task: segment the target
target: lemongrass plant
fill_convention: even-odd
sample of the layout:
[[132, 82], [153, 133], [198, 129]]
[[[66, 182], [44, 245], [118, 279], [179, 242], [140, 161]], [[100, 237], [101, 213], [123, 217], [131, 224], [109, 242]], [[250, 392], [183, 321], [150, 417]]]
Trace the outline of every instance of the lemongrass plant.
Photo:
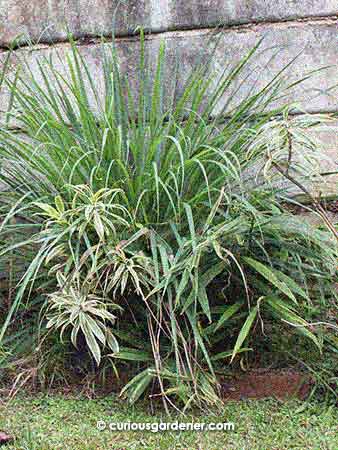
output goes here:
[[[77, 346], [81, 339], [98, 366], [109, 358], [117, 371], [122, 365], [135, 374], [121, 392], [133, 403], [145, 393], [161, 397], [166, 407], [202, 405], [219, 403], [219, 375], [227, 364], [244, 364], [250, 361], [249, 352], [256, 351], [255, 336], [264, 332], [264, 324], [273, 321], [304, 337], [321, 352], [324, 342], [324, 325], [310, 326], [317, 297], [330, 301], [332, 279], [336, 276], [337, 247], [327, 232], [315, 229], [287, 209], [287, 188], [276, 188], [285, 170], [301, 183], [317, 176], [313, 169], [320, 156], [308, 131], [330, 119], [322, 115], [297, 117], [292, 115], [292, 105], [275, 106], [289, 88], [281, 72], [257, 92], [236, 101], [236, 89], [232, 89], [257, 52], [257, 46], [238, 63], [220, 75], [211, 69], [212, 57], [196, 66], [175, 99], [165, 81], [166, 51], [163, 43], [160, 48], [155, 72], [151, 72], [145, 57], [145, 40], [141, 32], [137, 95], [130, 84], [130, 74], [122, 73], [114, 42], [102, 45], [104, 92], [98, 91], [95, 75], [91, 73], [79, 47], [74, 42], [66, 59], [67, 75], [60, 72], [52, 59], [40, 60], [34, 73], [28, 66], [6, 81], [14, 100], [10, 115], [25, 134], [15, 134], [3, 126], [0, 131], [1, 190], [0, 203], [2, 223], [0, 228], [1, 258], [15, 257], [23, 270], [17, 281], [15, 296], [3, 319], [0, 338], [3, 342], [17, 321], [35, 318], [40, 322], [39, 336], [62, 330], [62, 338]], [[224, 120], [214, 115], [215, 107], [225, 98], [235, 105]]]

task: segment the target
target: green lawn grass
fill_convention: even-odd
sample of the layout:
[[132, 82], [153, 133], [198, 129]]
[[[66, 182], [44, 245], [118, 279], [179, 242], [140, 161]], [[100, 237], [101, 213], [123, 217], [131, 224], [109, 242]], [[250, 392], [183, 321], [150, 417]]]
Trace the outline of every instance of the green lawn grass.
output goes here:
[[32, 397], [18, 397], [9, 403], [0, 405], [0, 429], [15, 436], [16, 440], [13, 445], [1, 447], [7, 449], [31, 449], [51, 450], [63, 449], [79, 450], [100, 449], [180, 449], [218, 449], [278, 450], [287, 449], [338, 449], [337, 423], [338, 415], [337, 408], [311, 401], [305, 410], [303, 404], [295, 400], [284, 403], [275, 400], [253, 401], [245, 401], [238, 403], [227, 403], [221, 414], [178, 418], [182, 422], [234, 422], [236, 431], [220, 432], [124, 432], [98, 431], [96, 427], [97, 421], [102, 420], [108, 422], [141, 422], [176, 421], [177, 415], [169, 419], [160, 412], [153, 416], [144, 406], [129, 407], [123, 402], [112, 397], [93, 400], [82, 397], [66, 397], [58, 395], [39, 395]]

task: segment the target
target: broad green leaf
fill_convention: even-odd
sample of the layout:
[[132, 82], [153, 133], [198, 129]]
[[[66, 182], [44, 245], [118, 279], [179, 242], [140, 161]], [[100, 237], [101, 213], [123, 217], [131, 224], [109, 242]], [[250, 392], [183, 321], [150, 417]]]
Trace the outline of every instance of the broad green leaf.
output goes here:
[[314, 333], [309, 330], [309, 326], [308, 322], [298, 315], [279, 298], [269, 296], [265, 298], [265, 303], [269, 305], [273, 313], [281, 320], [286, 320], [290, 326], [294, 325], [296, 331], [302, 334], [312, 340], [319, 349], [322, 352], [322, 347]]
[[214, 332], [215, 332], [224, 325], [225, 322], [230, 318], [241, 308], [243, 304], [241, 303], [235, 303], [227, 308], [218, 321], [214, 330]]
[[211, 316], [209, 302], [208, 296], [204, 286], [199, 285], [197, 297], [200, 304], [204, 313], [207, 317], [209, 320], [210, 323], [211, 321]]
[[214, 376], [214, 371], [213, 366], [211, 362], [210, 357], [202, 337], [199, 331], [197, 326], [196, 319], [191, 311], [188, 310], [187, 313], [188, 318], [192, 327], [194, 335], [196, 342], [201, 349], [204, 356], [211, 372]]
[[[232, 356], [233, 354], [233, 350], [229, 351], [227, 351], [219, 353], [211, 357], [211, 360], [214, 361], [222, 359], [225, 359]], [[238, 354], [245, 352], [252, 351], [252, 348], [242, 348], [238, 350], [237, 353]]]
[[51, 218], [55, 219], [59, 219], [60, 215], [60, 214], [56, 209], [49, 205], [44, 203], [36, 202], [34, 204], [43, 211], [44, 211], [43, 215], [45, 215]]
[[260, 262], [249, 257], [244, 257], [243, 260], [256, 271], [283, 293], [293, 301], [297, 304], [297, 301], [294, 295], [286, 283], [278, 278], [275, 272], [265, 265]]
[[201, 275], [201, 283], [206, 287], [219, 275], [221, 274], [226, 266], [226, 264], [222, 261], [216, 264], [215, 264], [205, 272]]
[[242, 327], [235, 344], [230, 362], [231, 363], [241, 348], [242, 345], [245, 340], [248, 336], [252, 325], [257, 315], [258, 309], [256, 305], [254, 308], [252, 308], [243, 326]]
[[129, 393], [128, 398], [129, 396], [129, 402], [132, 404], [136, 402], [150, 385], [154, 377], [151, 375], [146, 375], [142, 380], [138, 382], [138, 384], [132, 388], [129, 389]]
[[105, 234], [105, 229], [101, 218], [99, 214], [95, 211], [93, 217], [93, 223], [96, 231], [101, 241], [102, 239], [103, 241]]
[[295, 281], [289, 276], [280, 271], [274, 270], [274, 271], [279, 279], [286, 284], [287, 284], [291, 291], [300, 296], [306, 300], [310, 300], [306, 292]]
[[139, 392], [141, 396], [142, 394], [147, 387], [149, 379], [149, 378], [153, 378], [152, 370], [150, 369], [146, 369], [135, 376], [124, 386], [120, 393], [120, 397], [126, 395], [130, 398], [133, 394], [134, 392], [134, 396], [136, 399], [136, 397]]
[[109, 355], [110, 356], [117, 359], [133, 361], [150, 361], [153, 359], [151, 355], [147, 353], [140, 350], [135, 350], [129, 349], [127, 350], [123, 348], [122, 347], [118, 353], [114, 353]]
[[94, 358], [98, 366], [100, 365], [101, 357], [101, 351], [97, 341], [94, 335], [89, 326], [87, 321], [85, 321], [81, 324], [81, 328], [83, 333], [85, 337], [86, 342], [90, 351]]
[[55, 203], [57, 211], [61, 214], [65, 212], [65, 208], [64, 203], [61, 196], [59, 195], [55, 197]]
[[196, 242], [196, 235], [194, 222], [192, 210], [190, 205], [186, 203], [184, 203], [184, 207], [186, 212], [189, 228], [192, 244], [193, 249], [195, 250], [196, 248], [197, 243]]

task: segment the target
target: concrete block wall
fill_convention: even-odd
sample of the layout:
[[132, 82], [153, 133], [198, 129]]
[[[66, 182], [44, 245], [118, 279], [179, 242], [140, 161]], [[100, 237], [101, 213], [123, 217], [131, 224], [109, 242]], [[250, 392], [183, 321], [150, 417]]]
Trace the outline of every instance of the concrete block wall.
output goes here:
[[121, 0], [0, 0], [0, 41], [2, 45], [8, 43], [20, 33], [28, 34], [32, 40], [39, 40], [53, 42], [66, 39], [65, 24], [69, 27], [70, 31], [78, 38], [91, 36], [110, 35], [114, 15], [116, 11], [116, 31], [118, 35], [129, 35], [139, 24], [151, 31], [158, 32], [186, 29], [198, 29], [212, 27], [219, 24], [230, 25], [271, 22], [294, 21], [300, 19], [332, 17], [338, 14], [338, 5], [337, 0]]
[[[61, 62], [68, 50], [66, 27], [79, 40], [81, 51], [95, 76], [99, 90], [103, 93], [100, 41], [102, 35], [109, 38], [115, 16], [115, 31], [123, 69], [132, 73], [139, 53], [138, 37], [133, 32], [139, 24], [147, 30], [146, 51], [150, 61], [155, 61], [160, 39], [165, 40], [170, 58], [176, 55], [179, 59], [178, 76], [184, 78], [195, 60], [208, 54], [210, 50], [208, 43], [216, 25], [223, 25], [220, 42], [213, 61], [214, 68], [221, 71], [225, 64], [236, 62], [260, 39], [264, 38], [260, 52], [248, 74], [252, 82], [244, 86], [240, 95], [246, 95], [249, 89], [259, 89], [293, 58], [298, 57], [289, 70], [288, 75], [290, 81], [301, 78], [311, 71], [324, 66], [330, 66], [325, 70], [321, 71], [291, 92], [289, 99], [299, 101], [300, 108], [310, 113], [323, 112], [338, 112], [338, 89], [333, 88], [338, 82], [338, 0], [125, 0], [121, 2], [113, 0], [0, 0], [0, 65], [6, 54], [8, 45], [21, 33], [25, 34], [17, 40], [20, 45], [12, 62], [14, 66], [20, 64], [23, 58], [28, 59], [34, 71], [37, 72], [37, 60], [50, 54], [61, 55]], [[331, 157], [333, 170], [338, 167], [338, 126], [332, 126], [323, 138], [328, 153]], [[0, 123], [8, 101], [8, 94], [4, 89], [0, 94]], [[33, 47], [27, 47], [26, 35], [33, 43]], [[331, 183], [333, 189], [337, 191], [337, 184], [335, 180]], [[262, 70], [269, 61], [269, 70]], [[173, 74], [167, 74], [168, 84]]]

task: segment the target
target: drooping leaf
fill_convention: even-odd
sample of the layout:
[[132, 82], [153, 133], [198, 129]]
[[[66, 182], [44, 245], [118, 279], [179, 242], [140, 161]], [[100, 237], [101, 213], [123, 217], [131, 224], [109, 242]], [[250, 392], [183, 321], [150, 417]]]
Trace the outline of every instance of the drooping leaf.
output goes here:
[[277, 274], [272, 270], [268, 267], [260, 262], [249, 257], [244, 257], [243, 260], [256, 271], [261, 275], [269, 282], [293, 301], [297, 304], [297, 301], [294, 295], [288, 285], [283, 280], [279, 279]]
[[242, 306], [242, 303], [234, 303], [233, 305], [229, 306], [226, 310], [222, 315], [218, 321], [213, 331], [215, 332], [224, 325], [226, 321], [239, 311], [239, 310]]
[[257, 315], [258, 310], [257, 306], [256, 306], [251, 309], [251, 310], [246, 320], [241, 329], [236, 341], [232, 354], [230, 362], [231, 363], [240, 350], [243, 343], [249, 335], [252, 325]]
[[296, 331], [302, 334], [312, 340], [317, 347], [318, 347], [321, 353], [322, 347], [318, 339], [315, 334], [310, 331], [308, 322], [302, 318], [297, 314], [286, 304], [280, 299], [275, 297], [266, 297], [265, 301], [270, 307], [273, 312], [280, 320], [285, 320], [289, 325], [294, 326]]

